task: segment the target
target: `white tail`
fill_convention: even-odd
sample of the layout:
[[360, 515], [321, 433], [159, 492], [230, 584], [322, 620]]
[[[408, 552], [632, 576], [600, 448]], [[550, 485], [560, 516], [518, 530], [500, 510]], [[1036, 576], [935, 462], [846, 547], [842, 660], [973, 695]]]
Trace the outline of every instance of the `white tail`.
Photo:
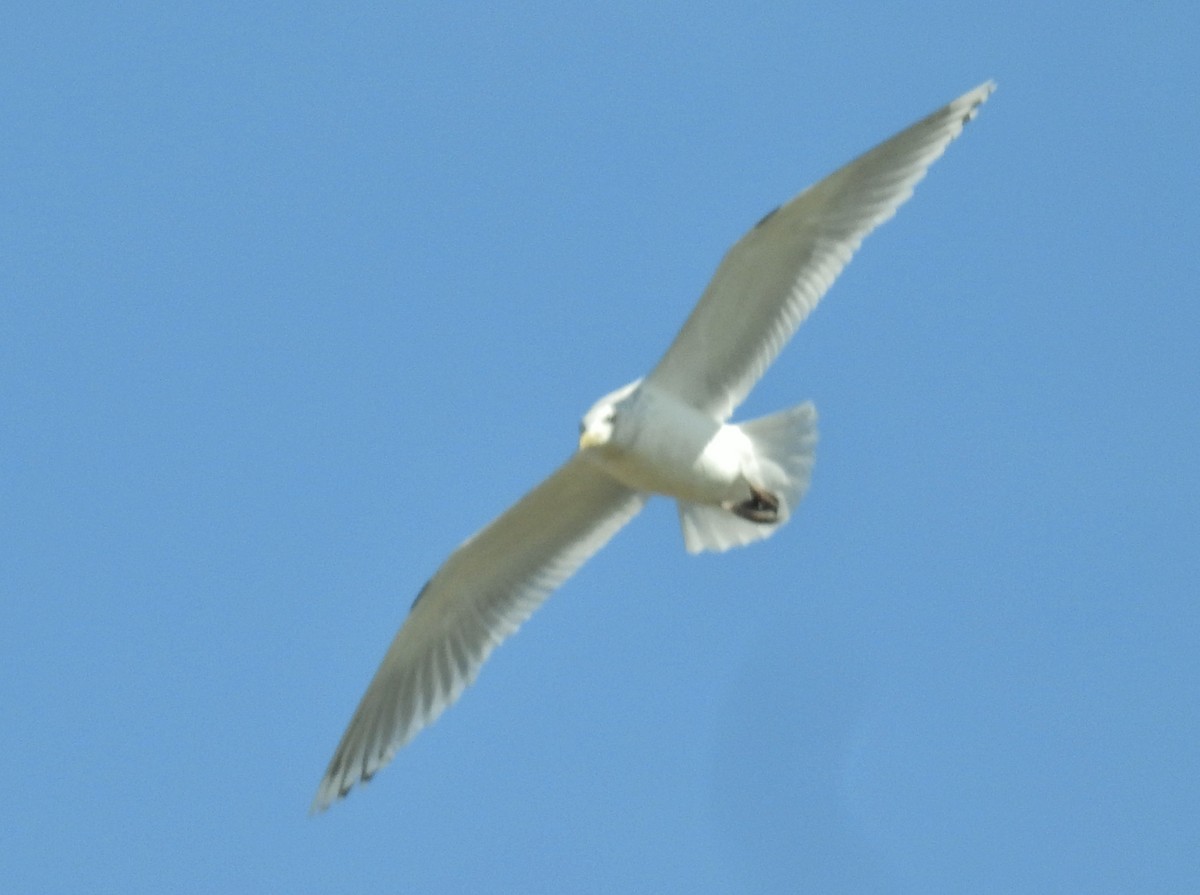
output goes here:
[[678, 507], [686, 548], [692, 554], [706, 550], [722, 551], [766, 538], [785, 523], [802, 498], [810, 482], [817, 440], [816, 409], [810, 401], [787, 410], [741, 424], [740, 428], [754, 446], [754, 458], [744, 471], [755, 486], [778, 500], [777, 521], [767, 523], [750, 521], [723, 507], [679, 501]]

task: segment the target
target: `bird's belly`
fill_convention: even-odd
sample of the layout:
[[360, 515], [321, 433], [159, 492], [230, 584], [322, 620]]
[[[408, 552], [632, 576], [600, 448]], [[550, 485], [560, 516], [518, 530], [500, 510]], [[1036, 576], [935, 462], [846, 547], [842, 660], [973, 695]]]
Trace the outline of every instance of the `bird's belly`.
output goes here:
[[686, 430], [648, 431], [625, 447], [600, 452], [597, 458], [611, 475], [623, 483], [638, 490], [662, 494], [696, 503], [717, 504], [743, 496], [746, 487], [742, 472], [744, 451], [750, 448], [749, 441], [736, 427], [713, 424], [708, 431], [701, 433]]

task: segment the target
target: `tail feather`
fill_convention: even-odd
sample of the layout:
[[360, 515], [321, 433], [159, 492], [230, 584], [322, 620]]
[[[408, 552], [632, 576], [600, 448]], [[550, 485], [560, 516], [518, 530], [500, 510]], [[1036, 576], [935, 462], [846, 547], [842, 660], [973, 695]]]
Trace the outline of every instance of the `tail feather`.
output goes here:
[[741, 424], [740, 428], [753, 444], [754, 456], [744, 471], [753, 485], [772, 495], [778, 502], [777, 521], [768, 523], [750, 521], [723, 507], [679, 501], [678, 507], [686, 548], [690, 554], [707, 550], [722, 551], [766, 538], [786, 522], [808, 488], [815, 456], [817, 435], [815, 407], [810, 401], [787, 410]]

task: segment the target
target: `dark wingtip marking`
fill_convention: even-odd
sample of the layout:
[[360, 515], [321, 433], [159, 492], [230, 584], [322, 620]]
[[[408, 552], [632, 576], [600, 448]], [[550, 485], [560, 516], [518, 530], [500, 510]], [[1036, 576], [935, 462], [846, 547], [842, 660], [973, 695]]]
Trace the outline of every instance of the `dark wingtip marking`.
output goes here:
[[777, 205], [759, 220], [755, 225], [753, 229], [757, 229], [761, 227], [779, 211], [782, 205]]
[[983, 103], [989, 98], [996, 88], [996, 84], [994, 80], [989, 80], [983, 85], [979, 95], [971, 104], [964, 114], [962, 120], [963, 125], [974, 119]]
[[429, 588], [432, 583], [432, 577], [422, 587], [410, 607], [410, 613], [417, 605]]

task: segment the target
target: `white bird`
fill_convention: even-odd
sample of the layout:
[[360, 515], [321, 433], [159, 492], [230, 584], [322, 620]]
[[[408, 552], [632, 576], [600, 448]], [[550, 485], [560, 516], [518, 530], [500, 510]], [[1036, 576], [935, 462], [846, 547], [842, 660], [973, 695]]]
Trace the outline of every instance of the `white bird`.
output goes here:
[[728, 251], [693, 312], [663, 358], [648, 375], [600, 399], [583, 417], [578, 453], [511, 508], [455, 550], [421, 590], [355, 712], [319, 785], [311, 810], [320, 812], [360, 782], [369, 780], [404, 745], [440, 715], [475, 678], [487, 657], [560, 585], [638, 513], [652, 493], [676, 498], [687, 551], [722, 550], [768, 537], [789, 519], [809, 484], [816, 440], [816, 412], [811, 402], [739, 425], [726, 422], [850, 259], [864, 237], [893, 214], [995, 88], [989, 80], [898, 134], [769, 213]]

